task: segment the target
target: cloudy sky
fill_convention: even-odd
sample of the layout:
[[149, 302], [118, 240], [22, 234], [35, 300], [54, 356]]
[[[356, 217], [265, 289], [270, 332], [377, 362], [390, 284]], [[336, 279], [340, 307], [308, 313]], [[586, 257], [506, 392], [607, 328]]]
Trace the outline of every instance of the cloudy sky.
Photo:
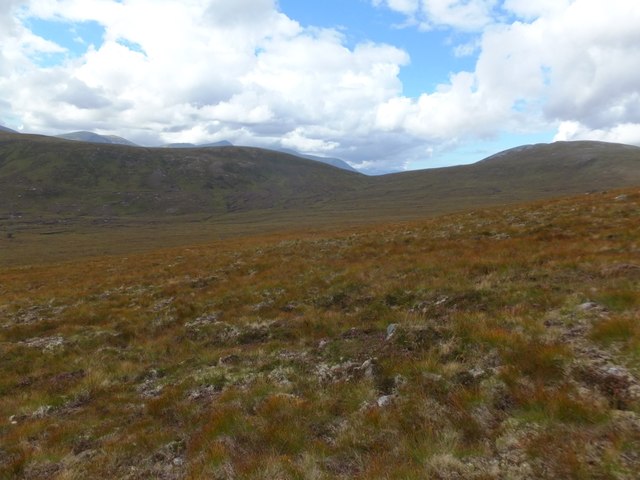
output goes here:
[[200, 143], [227, 140], [236, 144], [284, 148], [343, 159], [368, 172], [423, 168], [473, 162], [511, 146], [557, 140], [595, 139], [640, 145], [640, 0], [13, 0], [0, 0], [0, 124], [25, 132], [56, 134], [80, 129], [120, 135], [145, 146], [176, 142]]

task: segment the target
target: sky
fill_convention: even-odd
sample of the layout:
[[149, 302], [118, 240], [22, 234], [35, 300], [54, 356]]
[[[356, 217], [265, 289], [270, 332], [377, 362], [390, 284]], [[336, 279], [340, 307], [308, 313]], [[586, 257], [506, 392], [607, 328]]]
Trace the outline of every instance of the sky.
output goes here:
[[473, 163], [501, 150], [525, 144], [567, 140], [600, 140], [640, 145], [640, 0], [0, 0], [0, 124], [25, 133], [57, 134], [79, 130], [118, 135], [142, 145], [228, 141], [238, 145], [293, 149], [304, 153], [341, 158], [367, 174]]

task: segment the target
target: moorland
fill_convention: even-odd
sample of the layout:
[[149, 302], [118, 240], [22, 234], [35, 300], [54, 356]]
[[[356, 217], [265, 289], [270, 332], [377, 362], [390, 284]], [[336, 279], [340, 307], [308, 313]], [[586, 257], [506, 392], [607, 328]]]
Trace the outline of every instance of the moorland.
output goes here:
[[640, 176], [638, 148], [587, 142], [533, 146], [506, 152], [470, 166], [369, 177], [279, 153], [243, 148], [157, 150], [123, 146], [100, 146], [10, 135], [0, 137], [0, 175], [4, 234], [0, 246], [0, 478], [325, 479], [442, 479], [635, 478], [640, 467]]

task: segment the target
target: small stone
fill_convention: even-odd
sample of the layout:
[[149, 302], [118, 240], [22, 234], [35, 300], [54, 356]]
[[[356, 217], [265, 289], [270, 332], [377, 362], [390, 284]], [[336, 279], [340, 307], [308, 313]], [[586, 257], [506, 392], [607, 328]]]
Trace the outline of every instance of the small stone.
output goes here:
[[628, 200], [628, 195], [623, 194], [616, 197], [615, 198], [616, 201], [624, 201]]
[[424, 379], [430, 382], [436, 383], [442, 381], [443, 379], [442, 375], [430, 372], [424, 372], [423, 375]]
[[391, 404], [392, 401], [394, 397], [393, 395], [386, 395], [379, 397], [376, 402], [377, 406], [381, 408], [383, 408]]
[[600, 308], [598, 304], [594, 302], [586, 302], [578, 306], [579, 311], [592, 311], [592, 310]]
[[53, 408], [52, 406], [48, 405], [43, 405], [37, 409], [32, 413], [32, 417], [35, 418], [43, 418], [47, 416], [48, 414], [52, 412]]
[[396, 332], [398, 325], [394, 323], [395, 324], [390, 324], [387, 328], [386, 332], [387, 332], [386, 340], [390, 340]]

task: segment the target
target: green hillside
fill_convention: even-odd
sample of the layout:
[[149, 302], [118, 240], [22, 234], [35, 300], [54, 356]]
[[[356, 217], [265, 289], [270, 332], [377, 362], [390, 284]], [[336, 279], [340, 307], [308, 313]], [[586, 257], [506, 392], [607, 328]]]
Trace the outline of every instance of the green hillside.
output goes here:
[[480, 205], [498, 204], [585, 192], [640, 185], [640, 148], [599, 142], [563, 142], [522, 147], [506, 151], [472, 165], [407, 172], [374, 177], [366, 177], [280, 152], [247, 147], [203, 148], [134, 148], [126, 146], [63, 141], [49, 137], [0, 134], [0, 213], [4, 215], [15, 213], [38, 215], [87, 216], [150, 216], [156, 218], [196, 213], [211, 215], [219, 219], [226, 214], [267, 210], [272, 214], [311, 211], [332, 216], [411, 216], [438, 213]]
[[283, 209], [309, 204], [330, 197], [339, 191], [348, 191], [362, 184], [364, 177], [286, 154], [259, 149], [238, 147], [187, 149], [146, 148], [67, 141], [46, 137], [0, 134], [0, 199], [2, 214], [79, 216], [143, 215], [157, 217], [194, 213], [217, 215], [240, 211], [278, 208]]
[[231, 237], [288, 230], [321, 229], [379, 222], [415, 219], [482, 206], [494, 206], [640, 185], [640, 148], [599, 142], [572, 142], [522, 147], [503, 152], [472, 165], [416, 171], [371, 177], [275, 151], [243, 147], [167, 149], [73, 142], [49, 137], [0, 133], [0, 264], [16, 264], [28, 258], [32, 261], [141, 250]]

